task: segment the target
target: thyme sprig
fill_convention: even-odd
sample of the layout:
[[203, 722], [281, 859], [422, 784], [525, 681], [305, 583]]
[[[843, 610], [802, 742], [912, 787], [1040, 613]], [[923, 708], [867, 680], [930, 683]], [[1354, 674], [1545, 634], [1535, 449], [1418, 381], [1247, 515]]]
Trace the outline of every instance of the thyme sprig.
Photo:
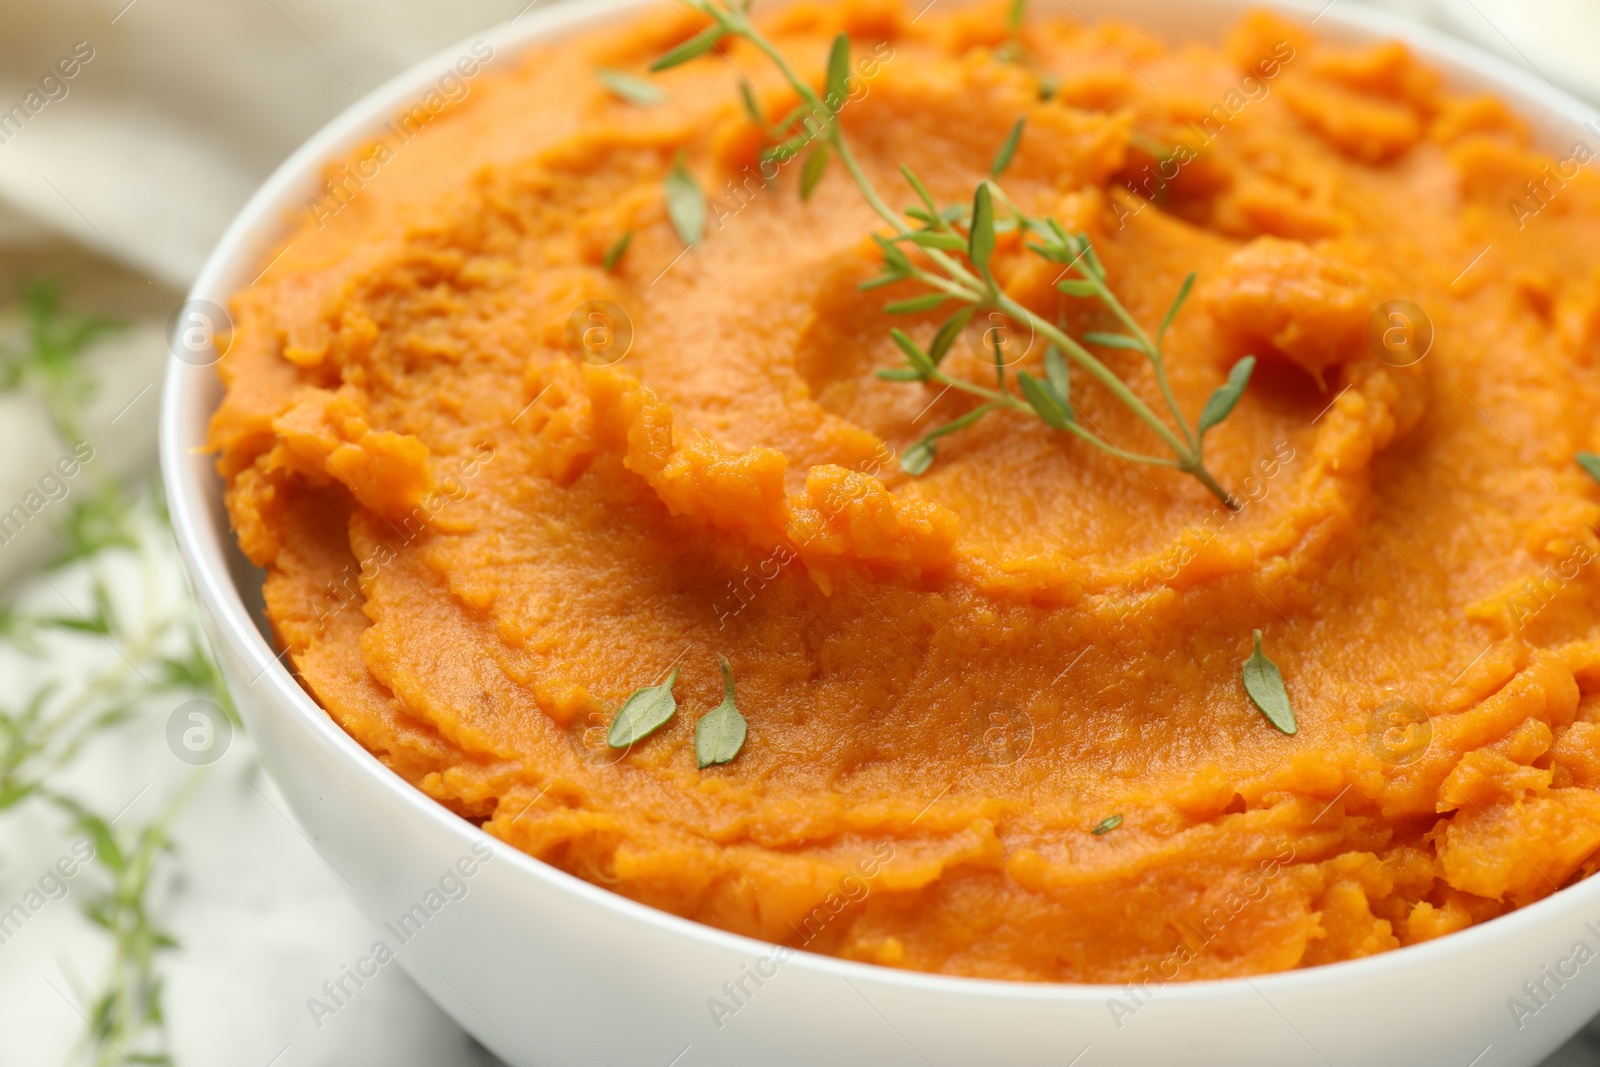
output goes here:
[[[1237, 504], [1206, 467], [1203, 449], [1205, 433], [1232, 412], [1254, 368], [1253, 356], [1240, 360], [1194, 424], [1188, 423], [1176, 401], [1166, 371], [1161, 343], [1193, 287], [1194, 275], [1186, 277], [1153, 339], [1112, 291], [1106, 271], [1086, 234], [1069, 232], [1055, 218], [1025, 213], [998, 184], [1022, 137], [1025, 124], [1020, 120], [999, 150], [989, 177], [976, 186], [971, 205], [940, 206], [909, 166], [899, 169], [920, 203], [899, 212], [891, 208], [864, 171], [837, 117], [849, 95], [849, 36], [840, 33], [831, 46], [822, 92], [798, 76], [784, 55], [748, 18], [748, 3], [723, 0], [688, 0], [712, 25], [652, 63], [651, 70], [664, 70], [703, 55], [724, 38], [743, 39], [764, 55], [784, 77], [801, 102], [785, 116], [770, 125], [747, 84], [740, 92], [750, 118], [776, 142], [764, 155], [782, 160], [809, 153], [802, 167], [801, 195], [808, 198], [831, 159], [837, 159], [862, 197], [891, 230], [873, 235], [883, 260], [880, 275], [862, 284], [863, 290], [912, 282], [924, 291], [884, 305], [890, 315], [917, 315], [956, 304], [926, 350], [899, 329], [890, 334], [906, 359], [903, 366], [878, 372], [886, 380], [920, 382], [966, 393], [983, 402], [960, 417], [931, 431], [902, 453], [901, 468], [915, 476], [927, 470], [937, 456], [937, 442], [1000, 410], [1026, 413], [1113, 456], [1134, 463], [1170, 467], [1192, 476], [1232, 509]], [[1063, 267], [1060, 292], [1099, 303], [1122, 329], [1076, 337], [1019, 302], [996, 278], [992, 267], [998, 233], [1021, 232], [1027, 250]], [[976, 314], [996, 311], [1046, 340], [1045, 377], [1017, 371], [1013, 393], [998, 338], [994, 338], [995, 383], [992, 387], [947, 374], [941, 365], [954, 340]], [[1069, 362], [1107, 390], [1151, 431], [1170, 454], [1152, 454], [1121, 448], [1080, 424], [1071, 405]], [[1167, 415], [1159, 415], [1087, 346], [1137, 351], [1151, 364]], [[1024, 6], [1013, 7], [1012, 37], [1020, 30]]]
[[[160, 859], [174, 851], [170, 835], [172, 823], [202, 779], [196, 771], [154, 820], [120, 835], [110, 822], [68, 796], [53, 797], [57, 804], [72, 815], [76, 827], [94, 843], [96, 862], [110, 874], [111, 885], [85, 902], [84, 915], [109, 934], [113, 950], [100, 986], [89, 1006], [89, 1029], [82, 1038], [88, 1061], [96, 1067], [111, 1067], [124, 1061], [152, 1064], [172, 1064], [172, 1058], [164, 1052], [164, 978], [157, 965], [157, 953], [178, 949], [179, 941], [153, 918], [148, 902]], [[151, 1051], [135, 1051], [141, 1041], [152, 1045]]]
[[79, 409], [92, 395], [97, 384], [83, 360], [92, 341], [119, 328], [115, 321], [100, 315], [81, 316], [69, 313], [63, 307], [60, 285], [52, 281], [37, 279], [22, 284], [20, 291], [22, 345], [0, 343], [0, 393], [24, 388], [41, 398], [61, 437], [70, 442], [81, 438]]
[[[154, 699], [184, 693], [207, 696], [234, 717], [216, 666], [205, 647], [186, 602], [169, 602], [173, 565], [163, 511], [152, 492], [132, 501], [105, 493], [80, 499], [65, 527], [67, 548], [51, 568], [58, 580], [84, 579], [90, 602], [81, 608], [42, 611], [12, 602], [0, 609], [0, 649], [45, 664], [44, 676], [34, 686], [0, 698], [0, 812], [34, 803], [55, 807], [94, 845], [94, 861], [106, 886], [85, 898], [84, 915], [107, 935], [109, 954], [104, 975], [83, 995], [89, 1022], [71, 1062], [105, 1067], [125, 1062], [166, 1063], [160, 955], [176, 946], [159, 921], [151, 897], [162, 872], [169, 869], [171, 823], [200, 782], [205, 768], [196, 768], [153, 820], [122, 826], [67, 789], [65, 781], [88, 745], [111, 728], [134, 720]], [[129, 582], [111, 582], [111, 555], [135, 557], [140, 578], [136, 595]], [[118, 655], [86, 671], [82, 651], [110, 643]]]
[[[68, 791], [66, 781], [87, 746], [109, 728], [131, 721], [154, 699], [178, 692], [207, 696], [238, 721], [187, 601], [171, 602], [176, 563], [164, 504], [156, 491], [127, 494], [108, 482], [75, 498], [61, 527], [62, 552], [48, 568], [57, 581], [83, 579], [91, 594], [88, 607], [41, 611], [17, 600], [0, 601], [0, 646], [7, 658], [39, 664], [38, 676], [13, 675], [0, 700], [0, 813], [43, 803], [62, 813], [94, 846], [93, 862], [104, 877], [104, 888], [87, 896], [82, 910], [109, 940], [108, 969], [92, 989], [83, 992], [88, 1022], [70, 1062], [105, 1067], [126, 1063], [167, 1064], [161, 954], [177, 945], [158, 921], [151, 898], [172, 850], [169, 828], [205, 773], [197, 767], [152, 820], [130, 825], [97, 813], [92, 804]], [[42, 397], [64, 438], [76, 439], [82, 406], [96, 383], [82, 356], [91, 340], [113, 327], [108, 319], [67, 314], [54, 284], [35, 281], [23, 287], [21, 347], [0, 349], [0, 393], [24, 388]], [[112, 556], [136, 558], [140, 582], [113, 582], [106, 565]], [[90, 648], [109, 643], [118, 655], [89, 670], [75, 642]]]

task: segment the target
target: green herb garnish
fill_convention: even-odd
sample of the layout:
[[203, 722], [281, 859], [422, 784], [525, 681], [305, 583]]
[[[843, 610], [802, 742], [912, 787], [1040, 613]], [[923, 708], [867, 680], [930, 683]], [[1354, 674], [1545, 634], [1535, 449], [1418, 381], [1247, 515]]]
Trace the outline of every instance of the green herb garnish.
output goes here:
[[608, 272], [613, 270], [631, 243], [634, 232], [630, 230], [623, 233], [605, 254], [602, 261], [603, 269]]
[[[110, 480], [72, 499], [64, 527], [66, 550], [45, 568], [70, 588], [87, 579], [93, 605], [43, 614], [12, 600], [0, 601], [0, 639], [9, 655], [26, 657], [32, 669], [0, 692], [0, 809], [36, 824], [40, 804], [57, 808], [93, 848], [91, 863], [105, 881], [79, 896], [84, 914], [104, 936], [103, 971], [91, 987], [78, 990], [86, 1004], [85, 1031], [69, 1059], [74, 1064], [168, 1063], [161, 958], [177, 944], [158, 922], [159, 891], [172, 877], [169, 827], [202, 779], [198, 767], [152, 820], [140, 823], [132, 817], [102, 815], [72, 793], [83, 777], [79, 757], [95, 738], [139, 715], [144, 708], [175, 693], [204, 694], [236, 722], [236, 716], [190, 610], [156, 592], [178, 584], [164, 504], [154, 491], [126, 498]], [[53, 284], [34, 282], [23, 288], [27, 349], [0, 351], [0, 393], [26, 387], [42, 395], [65, 439], [72, 440], [96, 381], [80, 358], [91, 338], [113, 327], [108, 319], [67, 314]], [[135, 553], [143, 582], [115, 583], [101, 570], [108, 551]], [[118, 654], [104, 663], [94, 652], [106, 643]], [[85, 655], [73, 654], [72, 642], [84, 642]]]
[[1600, 456], [1594, 453], [1579, 451], [1575, 456], [1576, 461], [1584, 471], [1597, 481], [1600, 481]]
[[731, 668], [726, 658], [718, 655], [724, 683], [724, 700], [720, 705], [702, 717], [696, 727], [695, 740], [697, 765], [700, 770], [713, 765], [728, 763], [738, 755], [746, 738], [747, 730], [746, 721], [736, 706], [734, 681]]
[[613, 748], [626, 748], [649, 735], [666, 723], [675, 714], [676, 702], [673, 689], [680, 671], [675, 667], [661, 685], [642, 688], [630, 695], [616, 713], [607, 737], [607, 744]]
[[996, 49], [995, 56], [1005, 62], [1016, 62], [1025, 57], [1025, 47], [1021, 40], [1021, 32], [1026, 18], [1027, 8], [1027, 0], [1013, 0], [1008, 8], [1006, 20], [1007, 40]]
[[[0, 609], [0, 640], [31, 658], [44, 673], [42, 683], [0, 696], [0, 811], [43, 802], [62, 812], [93, 846], [92, 862], [107, 882], [81, 897], [83, 913], [107, 939], [103, 974], [83, 994], [88, 1021], [73, 1062], [108, 1067], [126, 1062], [166, 1063], [161, 956], [177, 945], [158, 920], [159, 888], [171, 878], [169, 826], [200, 782], [203, 769], [196, 769], [153, 820], [139, 824], [102, 815], [70, 792], [81, 778], [79, 756], [97, 735], [134, 719], [151, 701], [175, 692], [203, 693], [232, 715], [218, 674], [188, 613], [120, 591], [115, 597], [99, 566], [108, 550], [134, 548], [149, 586], [176, 579], [163, 543], [170, 537], [148, 492], [136, 505], [103, 514], [96, 526], [119, 517], [118, 531], [101, 530], [102, 545], [87, 556], [67, 554], [70, 578], [89, 577], [93, 604], [64, 614], [38, 614], [10, 603]], [[93, 656], [70, 655], [70, 641], [110, 644], [118, 654], [102, 667]]]
[[1020, 34], [1026, 16], [1027, 0], [1014, 0], [1008, 9], [1007, 26], [1009, 34], [1014, 37]]
[[608, 68], [597, 68], [596, 78], [613, 94], [631, 103], [641, 106], [653, 106], [663, 101], [667, 96], [661, 89], [648, 80], [616, 70]]
[[993, 160], [991, 167], [991, 177], [998, 179], [1010, 166], [1021, 138], [1025, 126], [1026, 118], [1019, 118], [1005, 141]]
[[819, 145], [811, 151], [802, 167], [799, 188], [801, 201], [807, 201], [825, 171], [829, 156], [828, 145]]
[[[939, 206], [913, 171], [903, 165], [900, 171], [920, 202], [900, 213], [890, 208], [859, 164], [837, 116], [848, 74], [849, 36], [840, 34], [831, 47], [824, 96], [798, 76], [780, 51], [750, 22], [745, 5], [716, 0], [687, 0], [713, 24], [705, 33], [655, 61], [653, 71], [685, 62], [724, 37], [742, 38], [767, 57], [799, 96], [801, 104], [774, 127], [767, 127], [748, 91], [745, 106], [762, 130], [778, 142], [764, 154], [786, 158], [811, 147], [801, 180], [801, 196], [810, 196], [828, 162], [837, 158], [864, 199], [893, 232], [873, 235], [881, 255], [881, 272], [861, 289], [911, 282], [925, 290], [886, 303], [885, 313], [915, 316], [954, 302], [957, 306], [936, 335], [944, 351], [924, 350], [903, 333], [895, 337], [906, 364], [878, 374], [888, 380], [923, 383], [968, 394], [983, 402], [964, 415], [933, 430], [902, 452], [901, 468], [914, 476], [927, 470], [937, 456], [937, 441], [999, 410], [1035, 415], [1047, 426], [1070, 434], [1113, 456], [1135, 463], [1169, 467], [1193, 476], [1231, 509], [1238, 505], [1205, 466], [1203, 434], [1234, 409], [1255, 362], [1241, 359], [1194, 425], [1185, 420], [1168, 383], [1161, 343], [1193, 286], [1193, 276], [1184, 281], [1153, 341], [1113, 293], [1105, 270], [1086, 235], [1068, 232], [1055, 218], [1027, 214], [1011, 200], [993, 177], [977, 184], [970, 205]], [[950, 338], [976, 314], [995, 312], [1030, 330], [1068, 362], [1080, 368], [1137, 416], [1170, 454], [1154, 455], [1119, 448], [1072, 418], [1065, 372], [1017, 378], [1018, 394], [1006, 382], [1005, 364], [997, 345], [994, 387], [950, 376], [940, 366]], [[1018, 302], [996, 279], [990, 267], [998, 233], [1020, 232], [1027, 250], [1062, 267], [1061, 292], [1097, 303], [1121, 329], [1078, 339]], [[1153, 370], [1167, 414], [1159, 415], [1085, 345], [1087, 341], [1143, 354]], [[687, 244], [703, 229], [704, 201], [679, 163], [694, 199], [694, 227], [680, 224], [677, 210], [672, 216]], [[1026, 124], [1019, 119], [995, 159], [991, 173], [998, 176], [1013, 158]], [[680, 201], [687, 215], [689, 193], [669, 180], [669, 207]], [[1013, 34], [1020, 29], [1026, 6], [1020, 0], [1010, 9]]]
[[1105, 834], [1115, 829], [1123, 823], [1125, 817], [1120, 813], [1109, 816], [1090, 830], [1093, 835], [1100, 836]]
[[687, 168], [681, 152], [665, 180], [665, 196], [669, 217], [678, 235], [685, 245], [693, 246], [699, 242], [703, 235], [706, 216], [705, 198], [697, 181]]
[[83, 438], [79, 423], [80, 410], [94, 394], [97, 384], [84, 364], [86, 351], [93, 340], [118, 328], [114, 321], [102, 316], [74, 316], [63, 309], [59, 285], [48, 281], [35, 280], [22, 285], [20, 294], [24, 328], [24, 346], [19, 349], [0, 344], [0, 393], [24, 388], [36, 394], [45, 405], [61, 437], [69, 443]]
[[93, 1065], [109, 1067], [120, 1062], [169, 1064], [173, 1062], [164, 1052], [136, 1050], [152, 1034], [160, 1044], [165, 1042], [164, 978], [155, 964], [159, 953], [179, 948], [178, 940], [158, 923], [150, 910], [153, 885], [164, 872], [159, 867], [162, 856], [173, 851], [170, 826], [202, 781], [196, 773], [175, 793], [157, 819], [119, 835], [111, 823], [68, 797], [53, 798], [73, 816], [74, 825], [94, 843], [96, 861], [110, 876], [111, 885], [83, 902], [84, 915], [112, 936], [112, 952], [100, 990], [88, 1008], [92, 1034], [84, 1034], [85, 1043], [94, 1047]]
[[722, 28], [709, 28], [698, 32], [692, 37], [655, 60], [648, 69], [655, 73], [683, 64], [714, 48], [725, 32]]
[[1263, 653], [1261, 631], [1256, 629], [1253, 633], [1254, 650], [1250, 658], [1242, 666], [1242, 676], [1246, 690], [1252, 701], [1273, 726], [1286, 735], [1294, 735], [1298, 728], [1279, 668]]
[[[1227, 382], [1214, 391], [1203, 408], [1197, 424], [1197, 436], [1202, 438], [1207, 431], [1225, 419], [1231, 412], [1246, 388], [1256, 363], [1255, 356], [1246, 356], [1237, 362], [1231, 370]], [[1185, 286], [1185, 292], [1195, 277], [1191, 272]]]
[[1022, 32], [1027, 14], [1027, 0], [1013, 0], [1007, 12], [1007, 39], [995, 51], [995, 57], [1003, 62], [1014, 63], [1027, 69], [1039, 80], [1038, 93], [1040, 101], [1048, 101], [1053, 97], [1059, 86], [1058, 78], [1041, 69], [1036, 59], [1028, 50], [1022, 39]]

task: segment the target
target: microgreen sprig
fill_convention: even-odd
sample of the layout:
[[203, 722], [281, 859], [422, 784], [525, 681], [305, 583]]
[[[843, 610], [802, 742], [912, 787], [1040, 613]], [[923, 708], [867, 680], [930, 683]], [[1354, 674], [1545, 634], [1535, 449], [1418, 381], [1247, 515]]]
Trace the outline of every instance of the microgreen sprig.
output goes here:
[[[650, 65], [659, 71], [693, 60], [725, 38], [744, 39], [771, 61], [801, 101], [778, 122], [769, 124], [748, 85], [742, 86], [742, 100], [753, 121], [777, 142], [764, 154], [783, 160], [809, 151], [799, 183], [803, 199], [811, 195], [830, 159], [837, 159], [862, 197], [892, 232], [873, 234], [883, 259], [880, 274], [862, 285], [863, 290], [912, 282], [924, 291], [884, 305], [891, 315], [920, 315], [954, 302], [956, 306], [925, 350], [901, 330], [891, 333], [906, 364], [878, 372], [885, 380], [922, 382], [972, 395], [983, 404], [929, 433], [902, 453], [901, 467], [911, 475], [923, 474], [937, 457], [937, 442], [999, 410], [1027, 413], [1124, 461], [1173, 468], [1194, 477], [1231, 509], [1237, 504], [1205, 466], [1203, 435], [1233, 410], [1254, 368], [1253, 356], [1239, 361], [1192, 426], [1177, 405], [1165, 368], [1162, 342], [1192, 289], [1195, 275], [1186, 277], [1153, 340], [1112, 292], [1105, 270], [1086, 234], [1068, 232], [1055, 218], [1027, 214], [1006, 195], [998, 181], [1015, 156], [1026, 126], [1020, 119], [1000, 147], [988, 178], [977, 184], [970, 207], [939, 205], [909, 166], [899, 169], [920, 203], [900, 213], [889, 207], [856, 158], [838, 116], [849, 94], [849, 36], [840, 33], [830, 49], [822, 93], [798, 76], [780, 51], [748, 18], [748, 5], [706, 0], [688, 0], [712, 25]], [[998, 281], [991, 266], [998, 234], [1021, 231], [1026, 249], [1076, 274], [1057, 284], [1065, 294], [1098, 302], [1122, 330], [1088, 334], [1079, 340], [1017, 301]], [[1017, 393], [1007, 383], [1006, 362], [996, 337], [994, 348], [995, 385], [991, 387], [949, 375], [941, 367], [956, 335], [981, 312], [998, 312], [1046, 340], [1046, 369], [1042, 379], [1021, 370], [1015, 374]], [[1078, 423], [1071, 406], [1068, 364], [1077, 366], [1131, 411], [1171, 454], [1157, 455], [1120, 448]], [[1160, 416], [1086, 345], [1138, 351], [1151, 364], [1168, 415]], [[1019, 31], [1025, 8], [1020, 2], [1012, 9], [1013, 36]]]

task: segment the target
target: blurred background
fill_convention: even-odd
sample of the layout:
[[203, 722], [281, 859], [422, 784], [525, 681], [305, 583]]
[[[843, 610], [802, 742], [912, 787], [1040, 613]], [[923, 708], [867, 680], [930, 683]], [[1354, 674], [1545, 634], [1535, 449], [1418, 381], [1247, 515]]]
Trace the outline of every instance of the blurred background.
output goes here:
[[[176, 1063], [182, 1067], [450, 1067], [494, 1062], [392, 967], [329, 1013], [312, 1013], [309, 1002], [375, 939], [257, 764], [198, 639], [155, 482], [155, 428], [169, 319], [229, 221], [273, 168], [321, 125], [389, 78], [450, 44], [557, 0], [204, 0], [0, 0], [0, 490], [0, 1064]], [[1500, 54], [1592, 103], [1600, 103], [1600, 0], [1371, 0]], [[1551, 1067], [1600, 1063], [1600, 1026], [1552, 1058]]]

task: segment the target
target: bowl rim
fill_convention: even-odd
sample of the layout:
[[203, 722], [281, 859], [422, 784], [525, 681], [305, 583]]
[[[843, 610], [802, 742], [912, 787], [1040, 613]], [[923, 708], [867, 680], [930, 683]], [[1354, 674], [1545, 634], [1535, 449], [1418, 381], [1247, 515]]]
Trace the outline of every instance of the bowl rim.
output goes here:
[[[414, 788], [344, 732], [298, 682], [258, 629], [232, 574], [229, 557], [238, 551], [220, 502], [221, 481], [204, 448], [206, 426], [221, 390], [213, 366], [195, 366], [171, 356], [163, 383], [159, 433], [160, 463], [172, 525], [192, 588], [224, 638], [270, 691], [268, 700], [291, 717], [299, 733], [336, 757], [346, 770], [389, 794], [414, 817], [429, 821], [463, 846], [485, 842], [522, 874], [606, 914], [612, 921], [646, 926], [746, 958], [769, 954], [778, 945], [670, 914], [604, 889], [512, 848]], [[545, 39], [560, 37], [648, 7], [657, 0], [567, 0], [534, 10], [535, 0], [518, 15], [432, 54], [361, 97], [322, 127], [277, 167], [231, 222], [186, 295], [186, 300], [207, 300], [222, 306], [271, 268], [251, 274], [293, 227], [290, 211], [325, 163], [341, 158], [438, 78], [473, 43], [485, 41], [512, 58]], [[1358, 41], [1399, 40], [1431, 66], [1491, 86], [1499, 96], [1516, 98], [1519, 117], [1537, 124], [1550, 118], [1582, 127], [1596, 114], [1561, 89], [1476, 46], [1378, 8], [1335, 0], [1209, 0], [1234, 10], [1234, 20], [1251, 9], [1265, 9], [1331, 37]], [[1433, 966], [1451, 958], [1470, 959], [1482, 945], [1513, 940], [1548, 917], [1600, 903], [1600, 876], [1584, 880], [1507, 914], [1436, 939], [1357, 959], [1268, 974], [1160, 983], [1162, 999], [1210, 1000], [1267, 994]], [[795, 949], [786, 966], [878, 986], [946, 995], [1076, 1004], [1098, 1003], [1124, 989], [1126, 984], [1032, 982], [929, 973], [876, 965]], [[1116, 0], [1068, 0], [1082, 20]], [[1137, 24], [1114, 11], [1105, 17]]]

